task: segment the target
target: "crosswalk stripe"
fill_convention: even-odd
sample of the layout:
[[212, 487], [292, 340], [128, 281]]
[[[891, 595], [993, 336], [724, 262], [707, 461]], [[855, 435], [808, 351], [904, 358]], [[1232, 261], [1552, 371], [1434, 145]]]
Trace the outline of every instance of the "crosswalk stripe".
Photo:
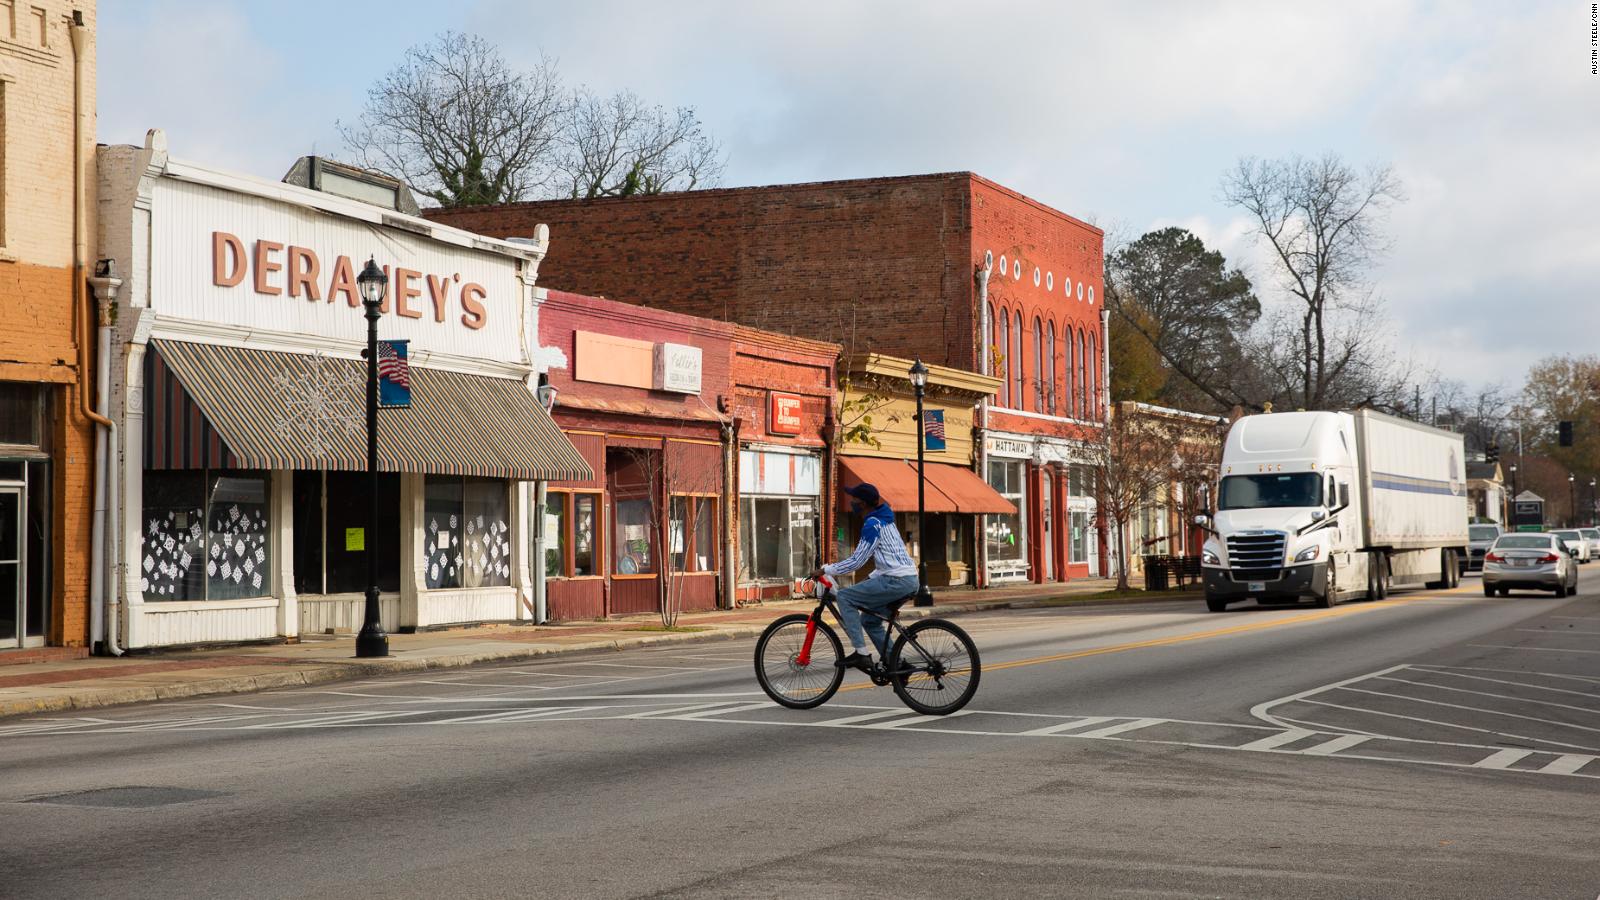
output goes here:
[[727, 701], [721, 701], [714, 703], [704, 703], [678, 707], [640, 712], [627, 715], [620, 717], [626, 719], [634, 719], [664, 717], [674, 717], [684, 713], [692, 712], [698, 710], [705, 710], [717, 707], [726, 707], [732, 705]]
[[1042, 736], [1062, 733], [1112, 720], [1112, 717], [1098, 716], [1091, 716], [1072, 721], [1056, 724], [1022, 732], [1021, 735], [1028, 736]]
[[1091, 738], [1103, 738], [1164, 723], [1165, 719], [1149, 718], [1143, 718], [1130, 721], [1093, 730], [1093, 731], [1076, 733], [1074, 737]]
[[1541, 773], [1567, 775], [1574, 774], [1580, 769], [1597, 758], [1593, 756], [1574, 754], [1563, 754], [1539, 770]]
[[1352, 734], [1335, 738], [1306, 749], [1301, 752], [1307, 755], [1326, 756], [1335, 754], [1343, 750], [1349, 749], [1372, 739], [1372, 736]]
[[1509, 749], [1503, 749], [1494, 753], [1474, 764], [1474, 767], [1494, 769], [1504, 769], [1531, 754], [1533, 750]]
[[1315, 733], [1304, 729], [1290, 729], [1279, 733], [1267, 736], [1241, 746], [1237, 749], [1251, 751], [1261, 751], [1273, 749], [1311, 736]]
[[885, 718], [910, 715], [919, 717], [905, 709], [891, 709], [827, 720], [813, 724], [821, 726], [846, 726]]
[[776, 708], [775, 704], [768, 702], [753, 702], [751, 703], [738, 705], [728, 708], [709, 709], [680, 716], [662, 717], [660, 718], [671, 718], [681, 720], [692, 720], [706, 717], [733, 714], [761, 709], [772, 709]]
[[864, 728], [879, 729], [892, 729], [919, 722], [936, 721], [942, 722], [968, 715], [972, 711], [962, 710], [941, 716], [927, 716], [919, 714], [908, 718], [865, 725]]
[[527, 719], [555, 715], [585, 708], [584, 707], [543, 707], [536, 709], [513, 709], [430, 721], [424, 724], [439, 725], [478, 723], [482, 724], [521, 721]]

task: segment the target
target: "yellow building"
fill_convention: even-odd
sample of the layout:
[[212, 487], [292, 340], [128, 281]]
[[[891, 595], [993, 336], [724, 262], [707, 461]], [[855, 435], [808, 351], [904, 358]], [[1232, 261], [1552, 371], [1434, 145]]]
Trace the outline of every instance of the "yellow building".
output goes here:
[[[1018, 510], [973, 471], [976, 454], [973, 426], [974, 406], [1000, 388], [1000, 379], [942, 366], [930, 366], [923, 405], [929, 422], [930, 441], [924, 452], [926, 476], [922, 493], [927, 522], [929, 584], [935, 587], [970, 583], [981, 516], [1014, 517]], [[894, 510], [913, 558], [922, 559], [918, 513], [916, 393], [908, 376], [914, 361], [876, 354], [863, 354], [841, 360], [841, 400], [835, 435], [841, 488], [864, 482], [873, 483]], [[849, 553], [861, 525], [855, 516], [841, 515], [837, 538], [841, 555]]]
[[94, 267], [89, 248], [94, 229], [95, 64], [93, 0], [0, 0], [0, 296], [6, 312], [0, 330], [0, 536], [20, 536], [20, 540], [0, 540], [0, 654], [51, 645], [85, 648], [91, 640], [91, 547], [96, 449], [92, 387], [94, 373], [95, 311], [88, 281]]

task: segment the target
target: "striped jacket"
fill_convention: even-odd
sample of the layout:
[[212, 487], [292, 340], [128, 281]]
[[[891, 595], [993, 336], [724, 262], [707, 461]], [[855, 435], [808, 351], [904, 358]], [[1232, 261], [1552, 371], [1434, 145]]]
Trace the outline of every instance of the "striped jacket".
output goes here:
[[835, 576], [855, 571], [871, 559], [876, 565], [871, 577], [916, 575], [917, 569], [895, 525], [894, 513], [887, 503], [883, 503], [867, 515], [863, 523], [860, 540], [855, 550], [848, 558], [823, 566], [823, 572]]

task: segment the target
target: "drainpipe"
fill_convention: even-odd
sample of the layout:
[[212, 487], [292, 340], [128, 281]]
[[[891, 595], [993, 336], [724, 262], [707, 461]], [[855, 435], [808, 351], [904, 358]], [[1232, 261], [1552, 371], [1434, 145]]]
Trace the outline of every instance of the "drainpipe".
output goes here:
[[[1101, 313], [1101, 324], [1100, 345], [1102, 356], [1102, 364], [1099, 376], [1102, 386], [1100, 391], [1102, 408], [1100, 418], [1102, 429], [1109, 427], [1109, 417], [1111, 412], [1109, 378], [1109, 309], [1102, 304]], [[1106, 529], [1101, 527], [1100, 555], [1109, 561], [1109, 554], [1107, 546]], [[1124, 546], [1119, 556], [1118, 565], [1127, 566], [1126, 549]], [[1099, 508], [1097, 496], [1096, 516], [1102, 523], [1105, 521], [1103, 511]], [[1100, 567], [1103, 573], [1109, 569], [1109, 562]], [[1119, 522], [1119, 544], [1121, 526]]]
[[[73, 55], [73, 119], [70, 154], [73, 170], [73, 263], [72, 302], [78, 376], [77, 388], [79, 412], [83, 419], [113, 431], [113, 442], [115, 425], [103, 412], [107, 395], [109, 354], [109, 304], [100, 319], [99, 348], [99, 365], [96, 378], [101, 411], [91, 409], [87, 386], [90, 307], [86, 289], [86, 268], [87, 252], [83, 141], [85, 28], [81, 11], [74, 10], [68, 29]], [[106, 434], [97, 430], [94, 475], [94, 505], [91, 536], [91, 645], [106, 633], [106, 600], [108, 561], [105, 555], [107, 474], [109, 448]], [[112, 641], [106, 639], [104, 647], [114, 654], [118, 653]]]
[[[534, 624], [544, 624], [547, 620], [547, 577], [545, 561], [549, 536], [546, 532], [545, 523], [545, 512], [548, 498], [547, 494], [548, 482], [541, 480], [536, 483], [534, 517], [533, 525], [536, 551], [534, 559], [530, 561], [530, 573], [532, 577], [534, 592]], [[568, 510], [568, 515], [572, 515], [572, 511]]]
[[738, 569], [734, 522], [735, 513], [734, 506], [738, 498], [735, 462], [737, 458], [738, 444], [736, 421], [724, 420], [722, 424], [724, 497], [733, 498], [734, 502], [724, 502], [721, 522], [724, 545], [722, 573], [722, 608], [733, 609], [736, 605], [736, 585]]
[[[980, 322], [979, 344], [980, 350], [980, 372], [986, 376], [991, 375], [990, 343], [991, 325], [987, 305], [988, 286], [992, 268], [992, 260], [986, 256], [983, 266], [977, 271], [978, 295], [978, 306]], [[975, 587], [987, 587], [987, 553], [986, 534], [987, 516], [981, 514], [977, 517], [977, 533], [975, 537], [975, 563], [973, 575]], [[979, 400], [978, 474], [981, 479], [987, 480], [987, 461], [986, 442], [989, 399], [986, 395]]]
[[[97, 431], [95, 458], [95, 482], [91, 558], [91, 644], [100, 643], [104, 652], [117, 656], [122, 654], [116, 642], [119, 584], [115, 575], [119, 571], [116, 480], [119, 435], [115, 422], [107, 418], [110, 428]], [[104, 418], [109, 411], [112, 325], [116, 295], [123, 281], [114, 276], [109, 259], [97, 268], [96, 276], [89, 279], [98, 300], [97, 354], [95, 379], [98, 413]]]

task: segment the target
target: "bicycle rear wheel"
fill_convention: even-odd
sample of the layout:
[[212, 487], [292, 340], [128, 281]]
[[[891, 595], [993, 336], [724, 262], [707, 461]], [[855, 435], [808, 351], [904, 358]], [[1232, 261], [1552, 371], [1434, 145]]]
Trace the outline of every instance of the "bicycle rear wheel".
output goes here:
[[896, 641], [890, 656], [891, 682], [894, 691], [907, 706], [917, 712], [929, 715], [948, 715], [964, 707], [976, 693], [981, 673], [981, 663], [977, 649], [968, 635], [955, 624], [939, 619], [924, 619], [909, 626]]
[[819, 619], [806, 664], [802, 666], [799, 659], [804, 645], [809, 615], [793, 614], [776, 620], [763, 632], [756, 645], [754, 662], [758, 682], [767, 695], [779, 704], [792, 709], [811, 709], [825, 702], [836, 692], [843, 680], [845, 670], [834, 664], [843, 656], [841, 643], [833, 630]]

